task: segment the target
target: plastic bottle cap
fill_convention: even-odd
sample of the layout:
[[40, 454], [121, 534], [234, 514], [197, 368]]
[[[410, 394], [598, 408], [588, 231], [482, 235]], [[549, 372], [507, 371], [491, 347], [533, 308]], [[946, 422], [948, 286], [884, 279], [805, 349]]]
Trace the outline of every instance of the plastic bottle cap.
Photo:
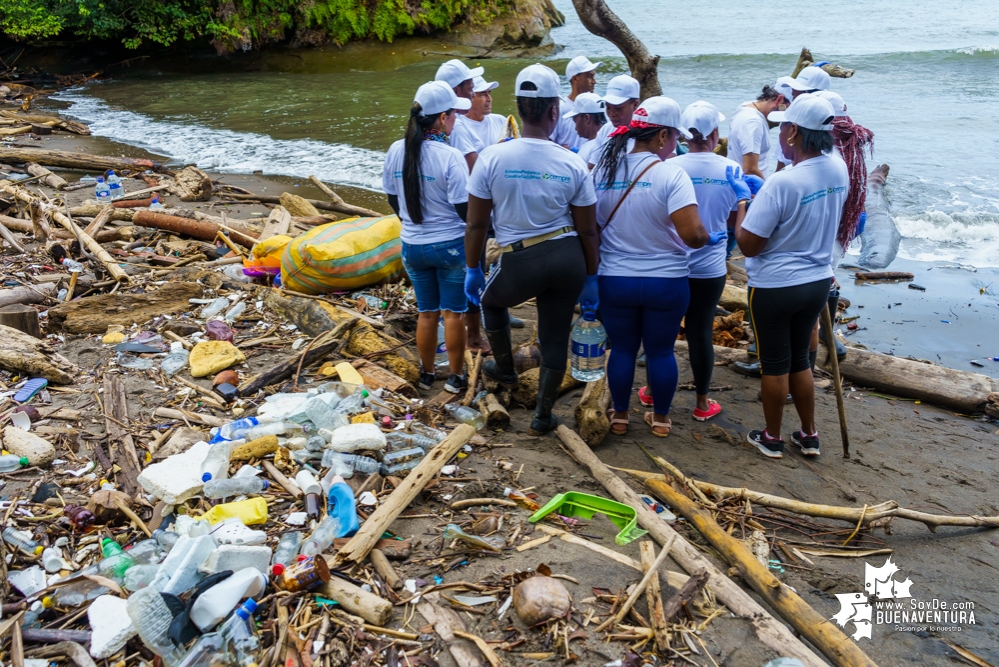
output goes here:
[[29, 465], [29, 459], [26, 457], [21, 457], [19, 460], [20, 465], [25, 466]]
[[362, 390], [361, 393], [362, 398], [368, 398], [369, 396], [369, 392], [366, 390]]
[[263, 490], [265, 490], [269, 488], [270, 484], [269, 480], [264, 479], [263, 481], [262, 479], [263, 485]]
[[251, 614], [256, 611], [258, 606], [256, 602], [251, 598], [243, 602], [243, 607], [247, 612]]
[[303, 554], [299, 554], [297, 557], [297, 562], [302, 562], [308, 559], [308, 556], [307, 556]]
[[41, 554], [44, 550], [44, 546], [38, 545], [34, 550], [34, 555], [37, 556]]
[[272, 566], [272, 572], [274, 576], [280, 576], [286, 568], [282, 563], [277, 563]]
[[206, 482], [211, 481], [212, 477], [211, 473], [205, 472], [202, 476], [202, 482]]
[[588, 310], [583, 313], [582, 318], [584, 321], [591, 322], [596, 321], [596, 313]]

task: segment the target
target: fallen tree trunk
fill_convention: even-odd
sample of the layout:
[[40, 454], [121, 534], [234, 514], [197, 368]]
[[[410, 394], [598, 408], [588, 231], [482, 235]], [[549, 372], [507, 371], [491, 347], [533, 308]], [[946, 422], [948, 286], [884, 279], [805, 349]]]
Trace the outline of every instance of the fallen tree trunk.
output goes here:
[[[903, 508], [896, 501], [892, 500], [859, 508], [843, 507], [809, 503], [755, 491], [744, 488], [727, 487], [688, 478], [687, 479], [701, 491], [719, 500], [732, 498], [803, 515], [843, 521], [854, 526], [859, 524], [862, 528], [883, 526], [896, 517], [925, 524], [931, 532], [936, 532], [936, 528], [942, 525], [969, 527], [999, 528], [999, 516], [959, 515], [936, 515]], [[667, 483], [669, 479], [663, 474], [616, 468], [635, 477], [644, 483], [651, 479]]]
[[[999, 401], [999, 382], [985, 375], [947, 368], [849, 347], [847, 355], [839, 364], [840, 373], [845, 378], [857, 384], [903, 397], [913, 398], [968, 414], [984, 412], [990, 401]], [[828, 354], [824, 346], [820, 346], [818, 363], [825, 369], [829, 366]]]
[[13, 328], [0, 325], [0, 367], [12, 371], [26, 373], [33, 377], [42, 377], [55, 384], [73, 384], [80, 373], [80, 368], [64, 357], [52, 351], [45, 340], [37, 338]]
[[[93, 218], [97, 216], [102, 212], [106, 205], [103, 204], [91, 203], [70, 208], [70, 214], [75, 217], [80, 217]], [[113, 205], [118, 202], [112, 203], [113, 210], [108, 221], [131, 222], [136, 210], [130, 209], [124, 209]]]
[[89, 127], [83, 123], [58, 116], [54, 116], [39, 114], [25, 114], [16, 112], [12, 110], [4, 110], [0, 112], [0, 117], [17, 120], [28, 123], [53, 123], [54, 125], [73, 133], [83, 135], [91, 135]]
[[166, 284], [158, 289], [139, 294], [110, 294], [93, 296], [55, 306], [49, 310], [48, 324], [52, 329], [65, 331], [69, 333], [105, 333], [110, 324], [119, 324], [127, 327], [139, 323], [144, 323], [157, 316], [192, 310], [189, 299], [201, 297], [203, 288], [198, 283], [179, 282]]
[[[145, 210], [137, 210], [131, 217], [132, 224], [168, 231], [172, 233], [210, 242], [214, 241], [222, 227], [215, 223]], [[259, 233], [231, 221], [225, 225], [240, 233], [230, 235], [233, 241], [247, 248], [251, 248], [257, 241]]]
[[[537, 402], [540, 368], [532, 368], [518, 375], [518, 385], [512, 390], [511, 395], [513, 402], [529, 408], [534, 408]], [[572, 376], [569, 367], [567, 367], [559, 387], [558, 394], [560, 396], [569, 391], [584, 384]]]
[[[364, 217], [381, 217], [386, 214], [361, 207], [320, 200], [306, 199], [302, 199], [317, 209], [331, 211]], [[280, 196], [233, 193], [224, 193], [224, 197], [240, 200], [258, 201], [263, 203], [278, 204], [282, 204]]]
[[[856, 70], [844, 68], [838, 65], [830, 63], [826, 63], [820, 67], [832, 77], [841, 78], [851, 78], [854, 74]], [[799, 58], [791, 76], [796, 77], [801, 70], [814, 64], [814, 58], [808, 48], [802, 48]]]
[[31, 162], [68, 169], [77, 169], [87, 171], [98, 171], [103, 172], [109, 169], [141, 171], [149, 169], [160, 172], [166, 171], [166, 167], [160, 163], [147, 159], [123, 158], [89, 155], [77, 152], [6, 146], [0, 148], [0, 161], [24, 163]]
[[[693, 574], [703, 569], [709, 573], [708, 583], [718, 599], [733, 613], [751, 620], [756, 635], [764, 644], [782, 656], [799, 658], [807, 667], [825, 667], [826, 663], [751, 597], [717, 568], [683, 537], [679, 536], [675, 540], [670, 552], [673, 559], [689, 573]], [[645, 504], [638, 495], [608, 468], [593, 452], [578, 435], [563, 424], [556, 429], [556, 434], [575, 459], [588, 469], [593, 476], [617, 500], [635, 508], [639, 524], [661, 545], [668, 544], [677, 533]]]
[[0, 325], [11, 327], [38, 339], [42, 338], [39, 321], [39, 316], [38, 312], [35, 308], [19, 303], [15, 303], [0, 307]]
[[610, 429], [610, 421], [607, 413], [610, 402], [610, 395], [605, 376], [599, 380], [587, 384], [579, 403], [575, 410], [575, 415], [576, 430], [590, 448], [600, 444], [606, 436]]
[[66, 180], [54, 174], [44, 167], [36, 163], [26, 163], [26, 171], [33, 176], [41, 176], [40, 181], [46, 185], [55, 189], [61, 190], [68, 184]]
[[914, 279], [914, 274], [909, 272], [883, 271], [879, 271], [867, 272], [859, 271], [855, 273], [855, 280], [868, 281], [895, 280], [910, 280]]
[[0, 307], [17, 304], [43, 303], [47, 297], [55, 297], [57, 290], [57, 285], [54, 283], [44, 283], [31, 287], [23, 286], [0, 290]]
[[658, 78], [658, 70], [659, 56], [653, 56], [629, 28], [608, 6], [604, 0], [572, 0], [576, 12], [584, 26], [590, 32], [611, 42], [620, 50], [627, 60], [631, 75], [640, 82], [641, 90], [641, 98], [645, 99], [663, 94]]
[[507, 410], [498, 400], [494, 394], [488, 392], [479, 402], [479, 409], [486, 421], [487, 428], [494, 430], [505, 430], [509, 428], [510, 422], [510, 416]]
[[817, 612], [759, 562], [745, 543], [730, 536], [719, 526], [707, 511], [701, 509], [691, 500], [674, 490], [669, 484], [656, 480], [648, 480], [645, 486], [657, 497], [667, 503], [692, 524], [705, 539], [734, 567], [739, 571], [740, 575], [762, 597], [781, 613], [782, 617], [838, 667], [876, 667], [875, 663], [846, 635], [831, 622]]
[[[132, 241], [134, 227], [128, 226], [99, 231], [93, 238], [100, 243], [107, 243], [120, 240], [125, 241]], [[0, 215], [0, 222], [12, 231], [20, 233], [33, 234], [34, 230], [31, 221]], [[49, 230], [51, 238], [67, 240], [76, 240], [72, 233], [64, 230]]]

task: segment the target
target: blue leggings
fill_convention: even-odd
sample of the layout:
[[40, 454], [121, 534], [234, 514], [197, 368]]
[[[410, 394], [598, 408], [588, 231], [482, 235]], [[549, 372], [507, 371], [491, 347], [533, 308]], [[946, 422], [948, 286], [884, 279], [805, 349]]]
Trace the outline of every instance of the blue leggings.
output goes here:
[[647, 373], [653, 397], [655, 414], [668, 414], [678, 381], [678, 371], [674, 353], [674, 346], [690, 297], [688, 278], [654, 278], [599, 276], [600, 312], [611, 346], [607, 374], [614, 410], [620, 412], [628, 411], [639, 347], [644, 345], [647, 361]]

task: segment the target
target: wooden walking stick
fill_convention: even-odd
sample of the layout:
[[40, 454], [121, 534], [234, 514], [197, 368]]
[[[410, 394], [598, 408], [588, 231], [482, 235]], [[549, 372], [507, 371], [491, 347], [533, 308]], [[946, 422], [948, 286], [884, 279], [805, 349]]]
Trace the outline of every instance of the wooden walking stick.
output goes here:
[[850, 459], [849, 442], [841, 376], [839, 370], [839, 362], [835, 347], [835, 340], [831, 315], [828, 304], [823, 309], [821, 315], [822, 326], [824, 331], [836, 395], [837, 407], [843, 447], [843, 455], [845, 459]]

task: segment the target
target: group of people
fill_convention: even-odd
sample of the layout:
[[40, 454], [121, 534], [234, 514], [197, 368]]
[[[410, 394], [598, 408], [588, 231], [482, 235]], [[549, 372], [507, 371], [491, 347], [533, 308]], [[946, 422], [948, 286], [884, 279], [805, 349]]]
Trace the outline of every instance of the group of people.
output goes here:
[[[765, 427], [749, 432], [749, 441], [768, 457], [782, 457], [781, 424], [788, 391], [802, 423], [790, 438], [807, 457], [819, 455], [811, 368], [814, 364], [813, 332], [820, 313], [830, 299], [834, 266], [863, 219], [864, 150], [871, 134], [848, 119], [842, 98], [829, 91], [829, 76], [819, 67], [806, 67], [796, 78], [784, 77], [736, 110], [730, 124], [727, 158], [715, 153], [723, 114], [702, 100], [683, 108], [665, 95], [641, 99], [639, 82], [626, 74], [611, 78], [602, 97], [594, 93], [598, 64], [578, 55], [565, 68], [572, 92], [562, 99], [559, 75], [541, 63], [524, 68], [517, 76], [514, 93], [522, 130], [517, 140], [507, 140], [505, 117], [491, 113], [491, 91], [498, 87], [457, 59], [442, 64], [434, 80], [418, 88], [404, 138], [390, 146], [382, 185], [402, 223], [403, 262], [415, 289], [419, 313], [417, 336], [423, 388], [434, 384], [438, 321], [443, 319], [450, 374], [444, 389], [454, 392], [465, 390], [464, 349], [480, 336], [480, 317], [491, 355], [481, 372], [503, 386], [517, 384], [508, 309], [535, 298], [541, 359], [537, 406], [528, 433], [541, 436], [558, 425], [552, 410], [567, 365], [569, 336], [576, 309], [597, 314], [607, 330], [611, 351], [607, 366], [612, 434], [626, 434], [637, 357], [644, 347], [649, 385], [638, 390], [639, 401], [652, 409], [643, 417], [654, 436], [667, 437], [672, 427], [669, 414], [679, 375], [673, 347], [683, 323], [696, 390], [695, 420], [708, 421], [723, 409], [709, 394], [713, 363], [713, 320], [727, 278], [726, 258], [737, 243], [746, 259], [750, 312], [762, 381]], [[771, 124], [780, 126], [777, 171], [767, 177]], [[494, 235], [500, 259], [486, 267], [485, 249], [488, 236]]]

